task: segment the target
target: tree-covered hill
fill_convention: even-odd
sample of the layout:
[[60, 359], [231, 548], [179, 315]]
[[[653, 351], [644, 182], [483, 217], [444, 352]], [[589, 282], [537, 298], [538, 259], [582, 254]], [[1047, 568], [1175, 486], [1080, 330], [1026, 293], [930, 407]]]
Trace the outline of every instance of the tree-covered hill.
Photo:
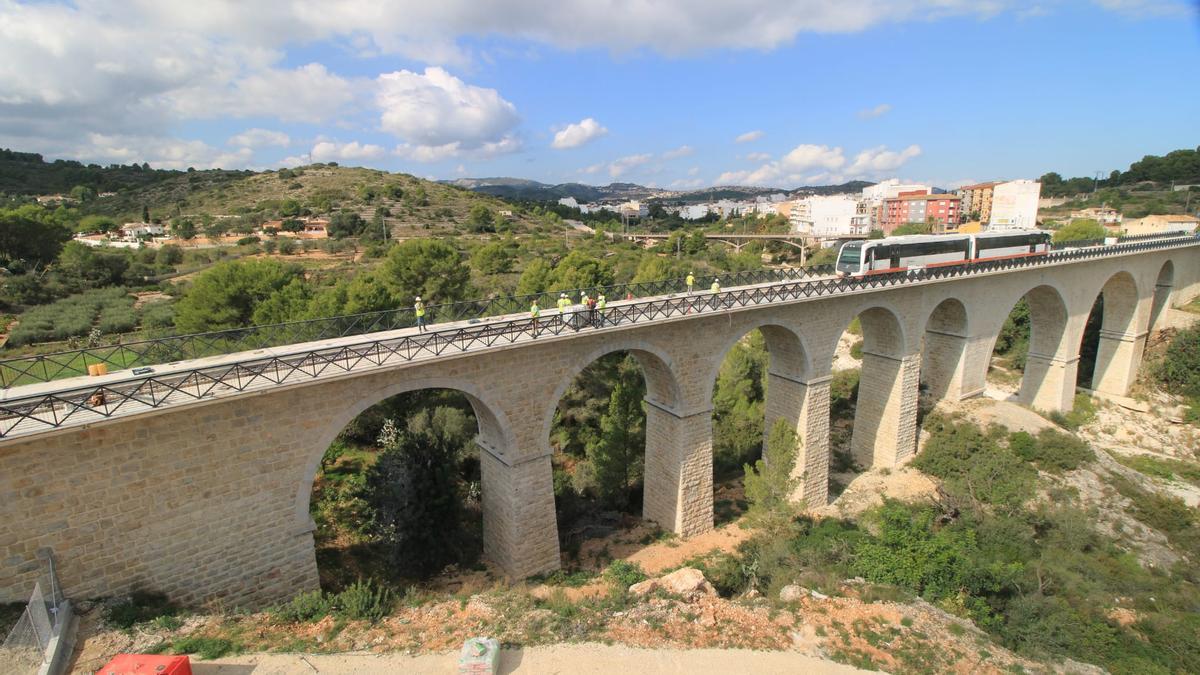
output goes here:
[[147, 164], [111, 165], [106, 167], [61, 159], [46, 163], [41, 154], [22, 152], [0, 148], [0, 194], [31, 195], [54, 194], [69, 194], [76, 186], [83, 186], [95, 192], [110, 192], [147, 186], [178, 175], [183, 172], [151, 169]]

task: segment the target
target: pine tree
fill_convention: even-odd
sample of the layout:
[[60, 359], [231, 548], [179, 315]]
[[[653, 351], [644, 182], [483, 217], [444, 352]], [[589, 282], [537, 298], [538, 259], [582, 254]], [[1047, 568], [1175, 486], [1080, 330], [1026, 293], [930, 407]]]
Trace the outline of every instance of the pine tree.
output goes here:
[[754, 463], [753, 467], [748, 464], [744, 466], [745, 472], [744, 492], [749, 505], [747, 519], [750, 524], [771, 531], [777, 531], [787, 526], [798, 512], [800, 508], [790, 500], [800, 480], [791, 475], [798, 455], [799, 444], [795, 432], [785, 419], [778, 419], [772, 427], [763, 458]]
[[645, 417], [641, 400], [643, 396], [639, 370], [632, 363], [623, 363], [621, 369], [619, 379], [610, 396], [608, 411], [601, 419], [601, 431], [599, 440], [589, 450], [589, 458], [593, 468], [598, 492], [601, 499], [615, 508], [625, 510], [629, 505], [629, 491], [640, 480], [643, 472], [645, 439], [644, 424]]

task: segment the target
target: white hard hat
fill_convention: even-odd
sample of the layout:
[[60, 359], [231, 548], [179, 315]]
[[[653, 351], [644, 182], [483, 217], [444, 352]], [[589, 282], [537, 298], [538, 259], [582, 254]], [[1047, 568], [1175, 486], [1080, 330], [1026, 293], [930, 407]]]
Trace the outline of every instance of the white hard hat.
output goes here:
[[417, 301], [421, 301], [421, 297], [420, 296], [416, 296], [415, 300]]

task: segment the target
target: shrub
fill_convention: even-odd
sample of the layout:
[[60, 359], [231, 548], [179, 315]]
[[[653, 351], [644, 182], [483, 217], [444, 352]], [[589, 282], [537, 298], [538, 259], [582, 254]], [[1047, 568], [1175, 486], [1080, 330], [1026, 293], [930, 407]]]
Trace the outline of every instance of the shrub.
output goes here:
[[145, 591], [134, 591], [128, 599], [108, 606], [104, 611], [104, 618], [107, 624], [123, 629], [130, 629], [136, 624], [150, 621], [162, 616], [173, 616], [179, 609], [168, 600], [165, 594], [157, 592]]
[[390, 590], [383, 587], [375, 587], [371, 581], [359, 581], [352, 584], [338, 595], [336, 601], [337, 613], [344, 618], [354, 620], [366, 620], [373, 623], [380, 620], [391, 612], [395, 604]]
[[1200, 327], [1191, 327], [1177, 332], [1168, 347], [1165, 357], [1159, 362], [1154, 371], [1156, 377], [1170, 393], [1190, 398], [1200, 398]]
[[1058, 425], [1070, 430], [1076, 430], [1095, 419], [1096, 415], [1096, 408], [1092, 400], [1088, 395], [1080, 393], [1074, 397], [1071, 410], [1064, 413], [1056, 411], [1051, 413], [1047, 416]]
[[914, 466], [924, 472], [942, 479], [950, 493], [958, 498], [1013, 509], [1017, 508], [1032, 495], [1037, 472], [1010, 449], [1001, 447], [993, 435], [985, 435], [976, 426], [930, 415], [925, 426], [932, 433], [923, 450], [914, 461]]
[[1033, 463], [1044, 471], [1057, 472], [1076, 469], [1083, 463], [1095, 459], [1095, 454], [1086, 443], [1072, 436], [1050, 429], [1044, 429], [1035, 437], [1025, 432], [1015, 432], [1009, 436], [1009, 449], [1023, 459]]
[[334, 598], [319, 590], [298, 594], [290, 601], [274, 609], [272, 613], [277, 620], [285, 622], [300, 622], [313, 621], [324, 617], [332, 612], [334, 608]]
[[647, 575], [638, 564], [622, 560], [614, 560], [606, 569], [603, 574], [606, 579], [619, 586], [626, 588], [647, 579]]
[[217, 659], [234, 652], [238, 649], [232, 641], [225, 638], [193, 636], [175, 641], [172, 645], [172, 651], [179, 654], [195, 654], [205, 660]]

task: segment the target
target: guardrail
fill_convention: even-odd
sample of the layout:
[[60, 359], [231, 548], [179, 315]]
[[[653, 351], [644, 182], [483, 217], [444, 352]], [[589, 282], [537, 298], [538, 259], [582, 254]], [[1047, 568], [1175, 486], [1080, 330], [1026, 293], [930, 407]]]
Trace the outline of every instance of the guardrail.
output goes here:
[[[0, 388], [86, 375], [89, 365], [104, 364], [114, 370], [149, 366], [216, 355], [408, 328], [417, 325], [413, 307], [399, 309], [284, 323], [261, 325], [199, 333], [168, 335], [0, 360]], [[611, 300], [671, 294], [686, 290], [686, 277], [656, 281], [508, 296], [427, 306], [427, 323], [432, 324], [484, 318], [527, 311], [535, 299], [544, 310], [553, 307], [560, 292], [567, 292], [574, 300], [585, 292], [594, 297], [601, 292]], [[725, 286], [738, 286], [810, 278], [832, 274], [832, 265], [815, 267], [749, 271], [696, 277], [696, 288], [707, 289], [716, 278]]]
[[[318, 347], [290, 354], [246, 358], [235, 362], [125, 378], [118, 381], [8, 399], [0, 403], [0, 439], [43, 432], [70, 424], [84, 424], [214, 397], [219, 393], [240, 392], [312, 380], [328, 373], [349, 372], [515, 342], [521, 340], [575, 333], [582, 327], [555, 313], [546, 317], [512, 319], [328, 347]], [[1200, 238], [1190, 236], [1053, 252], [1043, 256], [998, 260], [864, 277], [790, 281], [777, 284], [711, 293], [704, 292], [616, 305], [590, 314], [586, 326], [601, 329], [693, 313], [699, 314], [780, 301], [827, 296], [848, 291], [881, 288], [1128, 253], [1198, 245]]]

